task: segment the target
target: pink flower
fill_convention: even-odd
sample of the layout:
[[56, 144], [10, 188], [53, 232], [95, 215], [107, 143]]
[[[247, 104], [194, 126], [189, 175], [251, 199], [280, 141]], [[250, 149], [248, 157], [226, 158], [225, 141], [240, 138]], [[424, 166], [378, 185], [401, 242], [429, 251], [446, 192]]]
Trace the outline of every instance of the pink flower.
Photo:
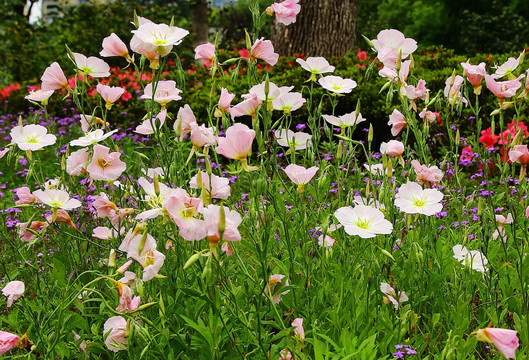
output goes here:
[[380, 234], [390, 234], [393, 230], [393, 224], [384, 218], [384, 215], [381, 211], [370, 206], [362, 205], [358, 205], [354, 207], [341, 207], [333, 214], [343, 226], [346, 233], [350, 235], [356, 235], [362, 238], [372, 238]]
[[121, 313], [129, 311], [135, 311], [139, 306], [141, 299], [139, 296], [133, 297], [133, 293], [131, 288], [127, 285], [121, 282], [115, 282], [115, 286], [118, 292], [119, 302], [118, 306], [116, 309], [116, 311]]
[[430, 124], [434, 122], [437, 118], [439, 116], [440, 112], [434, 112], [430, 111], [425, 107], [419, 114], [419, 116], [424, 122], [428, 121]]
[[340, 94], [350, 93], [353, 89], [357, 87], [357, 83], [353, 80], [349, 79], [343, 79], [342, 77], [329, 75], [321, 78], [318, 81], [321, 86], [325, 89], [333, 93]]
[[302, 341], [305, 337], [305, 335], [303, 325], [303, 319], [301, 318], [298, 318], [294, 319], [291, 325], [296, 328], [294, 330], [294, 335], [297, 335]]
[[139, 99], [153, 99], [162, 106], [162, 110], [169, 102], [179, 100], [182, 98], [179, 95], [182, 91], [176, 88], [176, 82], [172, 80], [162, 80], [157, 83], [156, 90], [153, 98], [153, 86], [150, 82], [146, 87], [145, 85], [144, 94]]
[[191, 134], [190, 139], [194, 147], [199, 148], [203, 146], [216, 146], [216, 137], [214, 133], [214, 128], [210, 127], [211, 128], [206, 128], [204, 124], [200, 126], [194, 121], [191, 125]]
[[318, 167], [314, 166], [307, 169], [305, 167], [294, 164], [289, 164], [284, 170], [287, 175], [294, 183], [299, 185], [302, 184], [306, 184], [311, 181], [311, 180], [319, 169]]
[[17, 144], [20, 149], [25, 151], [28, 150], [35, 151], [47, 146], [55, 144], [56, 140], [56, 136], [52, 134], [48, 134], [48, 132], [46, 128], [40, 125], [30, 124], [31, 125], [20, 126], [16, 126], [11, 129], [10, 135], [13, 143]]
[[279, 360], [292, 360], [294, 359], [291, 353], [291, 352], [286, 349], [282, 349], [280, 353], [280, 356]]
[[516, 145], [508, 152], [509, 160], [512, 162], [518, 162], [523, 165], [526, 166], [529, 162], [529, 153], [528, 146], [526, 145]]
[[384, 142], [381, 143], [380, 148], [380, 152], [389, 156], [403, 157], [402, 156], [402, 155], [404, 151], [404, 145], [402, 142], [395, 140], [390, 140], [388, 143]]
[[25, 286], [23, 282], [22, 281], [18, 281], [14, 280], [16, 281], [10, 281], [2, 290], [3, 295], [8, 297], [7, 303], [7, 307], [11, 307], [13, 302], [22, 296], [23, 296], [25, 290]]
[[[204, 218], [207, 235], [210, 241], [215, 242], [220, 240], [219, 222], [220, 218], [220, 206], [211, 204], [207, 208], [203, 208], [202, 211]], [[236, 210], [231, 210], [227, 207], [224, 207], [225, 221], [225, 229], [222, 238], [225, 241], [241, 241], [241, 236], [239, 232], [238, 227], [242, 221], [241, 215]]]
[[[200, 187], [205, 189], [211, 198], [227, 199], [230, 195], [231, 190], [229, 184], [229, 179], [220, 177], [213, 174], [211, 174], [211, 187], [210, 184], [210, 178], [206, 172], [201, 172], [201, 177], [202, 183]], [[197, 174], [190, 180], [189, 184], [190, 188], [197, 189], [199, 188], [197, 181]]]
[[[38, 236], [34, 233], [40, 231], [47, 226], [47, 224], [43, 222], [39, 221], [32, 221], [28, 230], [28, 222], [20, 223], [18, 224], [19, 228], [19, 236], [21, 241], [25, 242], [29, 242], [37, 237]], [[30, 229], [33, 230], [34, 232], [31, 232]]]
[[179, 228], [179, 235], [187, 241], [195, 241], [200, 240], [206, 237], [206, 229], [204, 220], [201, 220], [196, 217], [203, 210], [203, 204], [201, 199], [197, 198], [193, 198], [186, 196], [172, 196], [165, 202], [164, 207]]
[[74, 176], [78, 176], [86, 172], [86, 168], [88, 160], [89, 154], [88, 148], [83, 148], [71, 153], [68, 157], [66, 161], [66, 171], [69, 175]]
[[513, 97], [516, 93], [518, 89], [522, 86], [521, 79], [526, 75], [520, 75], [517, 79], [506, 81], [496, 82], [493, 77], [489, 75], [485, 75], [485, 80], [487, 88], [501, 101], [507, 98]]
[[225, 112], [229, 112], [229, 108], [233, 99], [234, 99], [235, 95], [228, 92], [229, 91], [225, 88], [221, 88], [221, 93], [218, 104], [220, 108], [222, 108]]
[[103, 192], [99, 195], [94, 196], [94, 200], [92, 205], [95, 209], [97, 213], [97, 217], [102, 218], [109, 217], [113, 217], [118, 209], [115, 203], [109, 200], [108, 196]]
[[138, 125], [134, 131], [134, 132], [145, 135], [149, 135], [154, 133], [153, 125], [156, 126], [156, 123], [159, 122], [159, 125], [157, 129], [160, 130], [164, 124], [166, 119], [167, 114], [167, 110], [163, 110], [153, 119], [152, 120], [148, 119], [144, 120], [142, 124]]
[[173, 128], [177, 135], [177, 140], [182, 140], [184, 136], [186, 136], [191, 130], [191, 123], [196, 122], [196, 118], [192, 110], [188, 104], [187, 104], [180, 108], [177, 114], [177, 117], [173, 125]]
[[290, 290], [283, 291], [283, 288], [288, 287], [289, 283], [288, 279], [283, 280], [285, 277], [285, 275], [279, 274], [274, 274], [270, 276], [270, 277], [267, 285], [265, 289], [266, 294], [270, 293], [272, 297], [272, 301], [277, 305], [281, 300], [282, 295], [286, 295]]
[[388, 125], [392, 126], [391, 133], [394, 136], [398, 135], [403, 128], [407, 125], [407, 123], [404, 116], [399, 110], [395, 109], [394, 109], [392, 113], [389, 117], [389, 120]]
[[93, 147], [94, 151], [91, 163], [90, 163], [86, 169], [92, 179], [97, 180], [105, 180], [103, 181], [116, 180], [126, 169], [126, 164], [118, 158], [122, 155], [118, 152], [114, 152], [110, 153], [108, 147], [97, 144]]
[[377, 35], [377, 39], [371, 40], [372, 43], [378, 53], [377, 57], [384, 65], [394, 69], [400, 52], [401, 54], [401, 59], [405, 59], [417, 49], [417, 42], [410, 38], [406, 38], [400, 31], [393, 29], [386, 29], [388, 30], [383, 30]]
[[74, 59], [71, 59], [74, 63], [76, 67], [82, 75], [88, 75], [95, 78], [99, 78], [106, 77], [110, 76], [110, 68], [108, 64], [104, 61], [98, 58], [94, 57], [87, 57], [82, 54], [73, 52]]
[[409, 85], [405, 87], [406, 91], [406, 95], [410, 100], [414, 101], [419, 99], [424, 100], [426, 99], [427, 92], [430, 91], [426, 88], [426, 84], [425, 80], [421, 79], [420, 79], [416, 87]]
[[270, 40], [264, 40], [264, 38], [259, 38], [254, 44], [251, 48], [250, 52], [250, 56], [251, 60], [255, 62], [259, 59], [263, 60], [271, 66], [274, 66], [277, 62], [280, 56], [276, 53], [274, 53], [274, 48]]
[[262, 102], [255, 94], [251, 94], [247, 98], [238, 104], [234, 106], [230, 109], [230, 112], [232, 120], [240, 116], [249, 115], [254, 117], [260, 106]]
[[40, 90], [32, 91], [27, 95], [24, 98], [28, 100], [41, 102], [45, 104], [50, 96], [54, 93], [54, 90], [50, 90], [46, 91], [41, 89]]
[[7, 152], [9, 152], [10, 148], [6, 148], [0, 151], [0, 159], [4, 157]]
[[42, 84], [41, 89], [45, 91], [50, 90], [56, 90], [65, 89], [70, 90], [70, 86], [68, 85], [68, 81], [62, 70], [60, 66], [57, 62], [54, 62], [45, 70], [41, 78]]
[[516, 358], [516, 350], [519, 346], [519, 340], [517, 336], [517, 331], [508, 329], [496, 328], [489, 328], [491, 327], [477, 330], [476, 335], [478, 340], [487, 342], [492, 344], [507, 358]]
[[33, 191], [33, 194], [37, 200], [53, 208], [58, 208], [66, 210], [74, 209], [79, 207], [83, 204], [79, 200], [71, 198], [69, 194], [65, 191], [54, 189], [45, 189], [44, 191], [40, 190]]
[[443, 206], [441, 202], [443, 195], [438, 189], [422, 189], [421, 185], [414, 182], [409, 182], [402, 185], [398, 190], [395, 201], [395, 206], [399, 208], [402, 211], [408, 214], [422, 214], [430, 216], [442, 211]]
[[20, 205], [29, 204], [35, 201], [35, 198], [28, 187], [21, 187], [16, 190], [16, 194], [19, 200], [15, 201], [15, 205]]
[[123, 57], [127, 59], [127, 61], [132, 62], [126, 45], [115, 33], [111, 33], [111, 35], [103, 39], [102, 45], [103, 49], [100, 53], [100, 56], [107, 57], [118, 56]]
[[116, 352], [125, 349], [127, 342], [126, 338], [127, 332], [127, 321], [121, 316], [115, 316], [110, 318], [105, 322], [103, 331], [103, 335], [105, 338], [105, 344], [109, 350]]
[[156, 51], [156, 47], [150, 43], [145, 42], [135, 35], [134, 35], [130, 42], [130, 46], [132, 51], [142, 55], [150, 61], [150, 69], [159, 69], [159, 60], [160, 54]]
[[134, 38], [145, 44], [144, 46], [147, 51], [153, 51], [162, 57], [169, 54], [173, 47], [181, 43], [183, 38], [189, 34], [189, 31], [181, 28], [164, 24], [156, 24], [151, 22], [147, 22], [139, 26], [137, 30], [133, 30]]
[[206, 43], [198, 46], [195, 49], [195, 60], [201, 59], [202, 60], [210, 61], [214, 61], [216, 57], [215, 51], [215, 47], [214, 45], [210, 43]]
[[284, 25], [288, 25], [292, 23], [295, 23], [297, 14], [301, 11], [301, 6], [298, 4], [299, 0], [286, 0], [280, 3], [275, 3], [271, 5], [271, 7], [276, 15], [276, 20]]
[[305, 60], [298, 58], [296, 60], [297, 63], [301, 65], [302, 68], [314, 75], [332, 72], [334, 72], [335, 68], [334, 66], [330, 65], [328, 61], [323, 57], [310, 57]]
[[0, 331], [0, 355], [4, 354], [5, 353], [18, 345], [20, 341], [20, 337], [17, 335], [8, 332]]
[[97, 93], [98, 92], [106, 103], [105, 105], [108, 110], [110, 110], [114, 103], [124, 94], [125, 91], [126, 90], [120, 87], [113, 87], [105, 85], [104, 85], [100, 83], [96, 86]]
[[409, 300], [407, 295], [406, 295], [404, 291], [399, 291], [398, 297], [395, 291], [389, 284], [385, 283], [381, 283], [380, 288], [381, 292], [382, 292], [387, 296], [384, 296], [384, 302], [387, 304], [391, 302], [394, 306], [397, 311], [400, 304]]
[[253, 129], [249, 129], [245, 124], [237, 123], [228, 128], [226, 131], [226, 137], [218, 137], [217, 141], [218, 145], [216, 149], [216, 152], [230, 159], [240, 160], [245, 160], [251, 150], [253, 141], [256, 135], [255, 131]]
[[483, 62], [478, 65], [472, 65], [467, 62], [460, 63], [464, 71], [466, 77], [471, 84], [475, 89], [481, 86], [482, 79], [486, 72], [485, 63]]
[[466, 105], [468, 101], [462, 96], [460, 89], [461, 86], [464, 82], [464, 78], [459, 75], [448, 77], [445, 83], [444, 95], [448, 100], [450, 104], [462, 102]]
[[411, 163], [415, 171], [418, 182], [429, 184], [438, 183], [443, 177], [444, 173], [436, 166], [429, 167], [425, 165], [420, 164], [417, 160], [412, 160]]

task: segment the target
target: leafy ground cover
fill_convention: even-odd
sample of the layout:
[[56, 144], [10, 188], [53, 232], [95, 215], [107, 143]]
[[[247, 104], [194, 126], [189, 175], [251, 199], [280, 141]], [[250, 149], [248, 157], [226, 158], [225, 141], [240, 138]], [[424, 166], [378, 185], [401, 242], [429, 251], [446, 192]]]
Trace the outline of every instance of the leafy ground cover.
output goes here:
[[[136, 17], [132, 53], [114, 37], [104, 38], [102, 56], [121, 55], [124, 69], [111, 69], [103, 60], [67, 50], [70, 61], [50, 64], [23, 109], [1, 115], [2, 161], [2, 281], [0, 350], [13, 358], [308, 359], [461, 359], [526, 358], [529, 339], [527, 245], [528, 214], [526, 165], [529, 161], [525, 120], [527, 90], [523, 56], [508, 58], [501, 66], [457, 64], [437, 83], [422, 80], [430, 61], [414, 61], [415, 41], [394, 30], [385, 30], [371, 41], [373, 61], [360, 52], [351, 71], [349, 64], [302, 57], [279, 64], [271, 42], [248, 35], [247, 50], [225, 52], [208, 43], [194, 50], [206, 67], [182, 63], [176, 52], [186, 30]], [[374, 129], [370, 108], [380, 103], [391, 129], [391, 141]], [[375, 84], [379, 100], [363, 99], [361, 89]], [[368, 78], [347, 77], [347, 71], [367, 72]]]

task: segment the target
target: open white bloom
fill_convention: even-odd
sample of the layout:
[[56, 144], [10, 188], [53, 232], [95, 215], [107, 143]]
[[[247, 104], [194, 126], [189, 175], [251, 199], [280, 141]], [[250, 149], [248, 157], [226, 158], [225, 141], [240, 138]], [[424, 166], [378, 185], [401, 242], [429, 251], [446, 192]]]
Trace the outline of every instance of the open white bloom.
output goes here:
[[[250, 89], [249, 94], [255, 95], [259, 100], [263, 101], [268, 100], [266, 101], [270, 102], [290, 92], [295, 86], [287, 86], [279, 87], [275, 84], [273, 82], [269, 82], [268, 95], [265, 90], [266, 84], [265, 82], [262, 83], [254, 86]], [[242, 96], [246, 98], [251, 98], [251, 96], [246, 96], [248, 97]]]
[[363, 238], [370, 238], [374, 237], [378, 234], [390, 234], [393, 229], [393, 224], [384, 218], [384, 215], [381, 211], [370, 206], [362, 205], [358, 205], [354, 207], [341, 207], [333, 214], [343, 226], [347, 234], [352, 235], [357, 235]]
[[499, 238], [504, 242], [508, 241], [507, 240], [505, 236], [505, 229], [504, 225], [512, 224], [514, 220], [511, 213], [509, 213], [506, 217], [502, 215], [495, 215], [495, 219], [497, 223], [498, 227], [494, 232], [492, 236], [493, 240], [497, 240]]
[[453, 247], [454, 258], [461, 262], [461, 264], [469, 267], [474, 270], [481, 272], [487, 271], [486, 265], [488, 264], [488, 260], [480, 251], [474, 250], [469, 251], [465, 246], [458, 244]]
[[351, 79], [344, 79], [338, 76], [326, 76], [319, 79], [318, 81], [322, 87], [331, 92], [338, 94], [349, 93], [358, 85], [355, 81]]
[[110, 68], [108, 64], [103, 60], [93, 56], [89, 57], [79, 53], [73, 53], [74, 58], [72, 59], [70, 58], [74, 63], [76, 67], [83, 75], [87, 75], [98, 78], [110, 76]]
[[511, 57], [505, 62], [496, 69], [495, 74], [490, 75], [493, 79], [497, 79], [501, 78], [510, 74], [519, 66], [520, 62], [521, 59], [524, 54], [523, 51], [517, 59]]
[[433, 215], [441, 211], [443, 207], [441, 200], [443, 199], [443, 195], [438, 189], [424, 189], [418, 184], [414, 182], [408, 182], [400, 187], [395, 200], [395, 206], [399, 208], [402, 211], [409, 214], [423, 214], [429, 216]]
[[282, 146], [289, 147], [294, 146], [294, 150], [299, 150], [306, 149], [312, 137], [312, 135], [306, 133], [300, 132], [294, 132], [290, 130], [280, 130], [275, 133], [276, 138], [279, 145]]
[[47, 146], [55, 144], [56, 140], [56, 136], [52, 134], [48, 134], [47, 129], [40, 125], [36, 125], [32, 124], [30, 125], [20, 126], [16, 126], [11, 130], [10, 135], [12, 142], [16, 144], [20, 149], [25, 151], [28, 150], [34, 151], [42, 148]]
[[83, 204], [79, 200], [71, 198], [69, 194], [65, 191], [53, 189], [46, 189], [45, 191], [37, 190], [32, 193], [40, 202], [53, 208], [58, 208], [66, 210], [74, 209], [79, 207]]
[[174, 189], [162, 183], [158, 183], [158, 194], [153, 183], [149, 182], [145, 177], [140, 177], [138, 180], [138, 184], [142, 187], [146, 195], [143, 200], [151, 209], [141, 213], [136, 216], [136, 220], [145, 221], [143, 220], [151, 219], [164, 214], [164, 204], [173, 196], [178, 196], [182, 197], [187, 196], [187, 192], [181, 188]]
[[310, 57], [305, 60], [297, 57], [296, 62], [304, 69], [315, 75], [318, 74], [333, 72], [335, 69], [335, 67], [329, 64], [329, 62], [323, 57]]
[[72, 146], [80, 146], [84, 147], [101, 142], [112, 135], [118, 131], [118, 129], [112, 131], [105, 134], [102, 129], [98, 129], [91, 132], [85, 133], [85, 136], [71, 141], [70, 144]]
[[156, 53], [163, 57], [169, 54], [173, 47], [181, 43], [183, 38], [189, 34], [189, 31], [178, 27], [170, 26], [163, 24], [157, 24], [150, 22], [140, 25], [138, 29], [131, 32], [134, 33], [134, 38], [144, 43], [151, 45]]
[[298, 109], [307, 101], [303, 98], [301, 93], [295, 92], [293, 93], [287, 93], [273, 100], [272, 103], [274, 110], [280, 110], [285, 113], [289, 113]]
[[366, 163], [364, 164], [364, 168], [368, 170], [372, 175], [384, 175], [385, 171], [387, 174], [387, 170], [385, 170], [383, 165], [382, 163], [372, 164], [370, 165]]
[[384, 296], [384, 303], [386, 303], [387, 304], [391, 302], [394, 306], [396, 311], [398, 309], [399, 305], [400, 304], [409, 300], [407, 295], [406, 295], [404, 291], [399, 291], [398, 297], [397, 298], [396, 292], [389, 284], [385, 283], [381, 283], [380, 288], [381, 292], [382, 292], [387, 296]]
[[354, 110], [353, 112], [337, 117], [332, 115], [321, 115], [325, 120], [331, 124], [337, 126], [341, 128], [345, 128], [357, 125], [357, 124], [366, 120], [367, 119], [363, 118], [361, 113], [356, 114]]
[[54, 92], [54, 90], [49, 90], [47, 91], [39, 89], [39, 90], [30, 91], [30, 93], [24, 97], [25, 99], [33, 101], [41, 101], [43, 102], [49, 98]]

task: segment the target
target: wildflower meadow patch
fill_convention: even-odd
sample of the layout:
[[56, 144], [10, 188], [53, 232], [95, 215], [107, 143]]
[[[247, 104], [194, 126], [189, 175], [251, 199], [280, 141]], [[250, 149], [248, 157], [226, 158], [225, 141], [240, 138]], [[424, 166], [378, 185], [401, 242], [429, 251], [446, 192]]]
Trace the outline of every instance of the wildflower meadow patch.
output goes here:
[[[203, 82], [188, 83], [194, 71], [179, 60], [179, 47], [188, 30], [136, 16], [131, 25], [133, 36], [128, 46], [114, 33], [101, 40], [101, 54], [79, 54], [72, 43], [65, 48], [65, 58], [50, 64], [26, 97], [28, 107], [16, 115], [2, 114], [0, 120], [3, 142], [0, 148], [1, 240], [0, 353], [11, 358], [132, 359], [520, 359], [529, 357], [529, 296], [527, 166], [529, 162], [527, 118], [528, 72], [523, 53], [493, 68], [468, 60], [455, 69], [443, 88], [435, 89], [415, 75], [417, 42], [394, 29], [381, 30], [376, 39], [366, 39], [376, 59], [365, 67], [365, 79], [352, 79], [334, 75], [335, 66], [323, 57], [299, 57], [292, 66], [303, 70], [302, 86], [271, 81], [267, 70], [279, 63], [271, 41], [258, 36], [260, 21], [247, 34], [246, 48], [230, 58], [214, 42], [195, 47], [195, 58], [204, 64]], [[361, 113], [371, 106], [355, 93], [377, 75], [384, 81], [379, 94], [388, 109], [386, 134]], [[273, 3], [263, 14], [253, 13], [253, 19], [273, 15], [285, 27], [304, 9], [294, 0]], [[203, 102], [184, 102], [195, 89], [207, 83], [209, 95]], [[104, 57], [121, 57], [125, 70], [117, 71], [105, 62]], [[482, 110], [485, 96], [496, 98], [493, 112]], [[141, 114], [139, 118], [125, 111], [125, 102]], [[306, 112], [304, 122], [294, 121], [296, 112]], [[357, 104], [341, 112], [340, 101]]]

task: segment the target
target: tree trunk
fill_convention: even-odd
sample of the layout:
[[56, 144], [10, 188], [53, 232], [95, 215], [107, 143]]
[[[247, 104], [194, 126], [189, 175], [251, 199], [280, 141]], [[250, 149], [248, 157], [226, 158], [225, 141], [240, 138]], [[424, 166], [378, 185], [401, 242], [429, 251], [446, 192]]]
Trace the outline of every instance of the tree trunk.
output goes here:
[[271, 37], [275, 51], [281, 55], [305, 54], [307, 56], [343, 56], [346, 52], [355, 48], [356, 38], [357, 0], [300, 0], [301, 10], [298, 15], [295, 23], [286, 26], [273, 20], [271, 27]]
[[208, 11], [207, 0], [190, 0], [190, 9], [192, 24], [192, 31], [194, 35], [193, 44], [195, 47], [208, 42], [208, 34], [209, 30], [208, 21]]

